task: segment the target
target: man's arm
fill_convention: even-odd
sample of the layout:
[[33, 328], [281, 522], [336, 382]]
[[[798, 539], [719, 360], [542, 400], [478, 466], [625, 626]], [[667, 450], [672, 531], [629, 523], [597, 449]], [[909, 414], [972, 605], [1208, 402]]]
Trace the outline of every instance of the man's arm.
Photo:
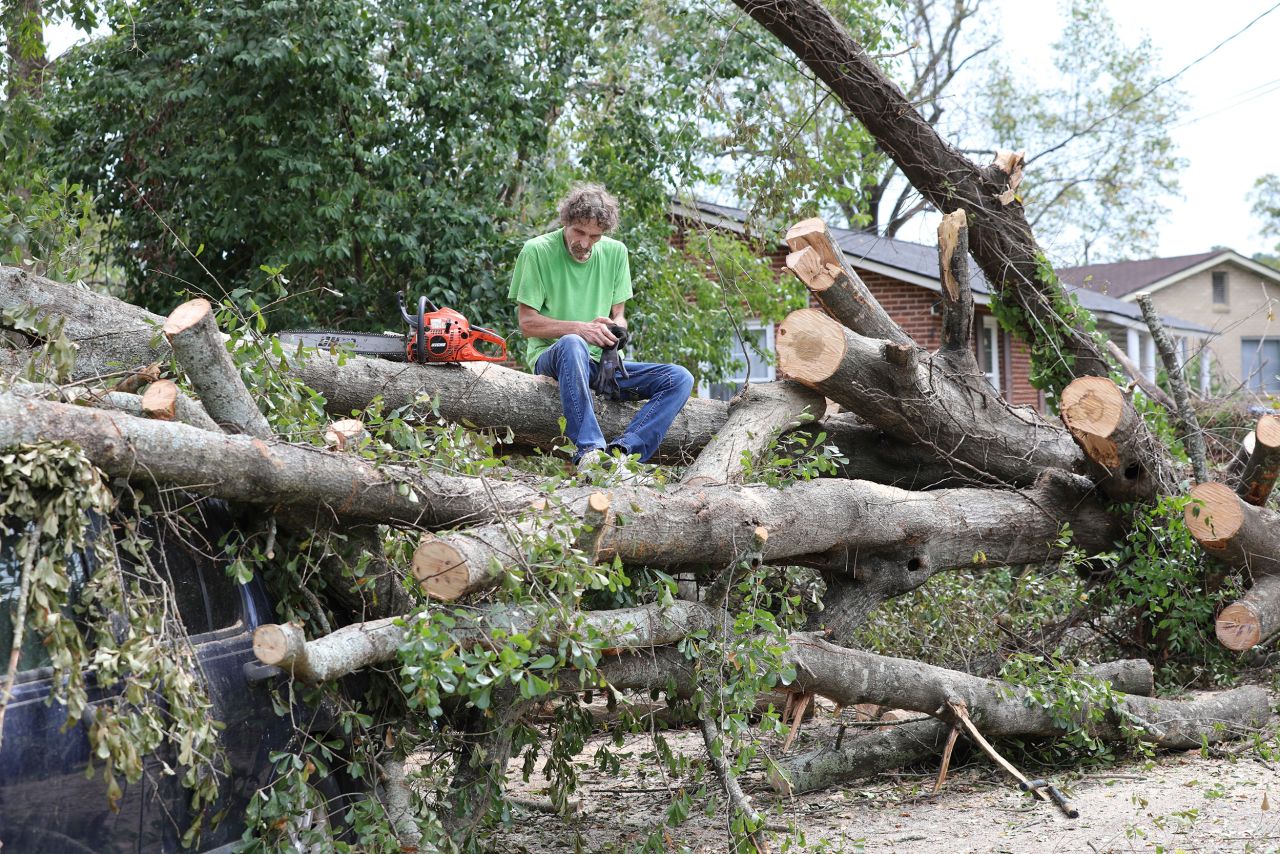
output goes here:
[[[625, 327], [625, 320], [612, 320], [605, 318], [598, 318], [589, 322], [556, 320], [545, 316], [528, 305], [521, 303], [518, 310], [518, 320], [521, 333], [528, 337], [551, 339], [557, 338], [570, 334], [577, 334], [590, 343], [602, 347], [609, 347], [616, 343], [617, 339], [608, 329], [608, 323], [613, 322]], [[622, 304], [617, 304], [611, 308], [611, 314], [622, 315]]]

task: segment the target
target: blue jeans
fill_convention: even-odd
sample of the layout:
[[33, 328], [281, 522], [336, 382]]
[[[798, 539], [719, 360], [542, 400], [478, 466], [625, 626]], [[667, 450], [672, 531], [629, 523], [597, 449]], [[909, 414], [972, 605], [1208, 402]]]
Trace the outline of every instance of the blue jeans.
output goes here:
[[[678, 365], [635, 362], [623, 362], [630, 378], [618, 378], [619, 389], [627, 396], [648, 401], [632, 419], [625, 432], [607, 444], [620, 446], [629, 454], [636, 454], [643, 463], [653, 455], [692, 390], [693, 378], [689, 371]], [[606, 441], [594, 411], [590, 383], [600, 368], [599, 363], [591, 358], [586, 341], [580, 336], [572, 334], [559, 338], [554, 345], [542, 353], [536, 361], [535, 373], [558, 380], [567, 436], [576, 446], [575, 460], [589, 450], [606, 448]]]

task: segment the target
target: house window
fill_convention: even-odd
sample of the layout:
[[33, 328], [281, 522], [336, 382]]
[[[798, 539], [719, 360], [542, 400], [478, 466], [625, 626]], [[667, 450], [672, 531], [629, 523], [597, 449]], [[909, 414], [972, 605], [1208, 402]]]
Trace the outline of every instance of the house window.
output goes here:
[[1212, 303], [1216, 306], [1226, 306], [1228, 303], [1228, 292], [1227, 273], [1224, 271], [1216, 271], [1212, 273]]
[[1243, 338], [1242, 343], [1242, 363], [1246, 380], [1251, 390], [1270, 393], [1280, 392], [1280, 339], [1254, 338]]
[[768, 382], [775, 379], [776, 373], [774, 363], [774, 324], [763, 324], [758, 321], [749, 321], [740, 327], [741, 338], [734, 337], [732, 351], [733, 365], [723, 381], [702, 384], [699, 390], [699, 396], [728, 401], [743, 388], [749, 378], [751, 382]]
[[989, 315], [982, 317], [982, 322], [977, 331], [977, 360], [981, 370], [997, 393], [1001, 393], [1001, 376], [1000, 369], [998, 324], [995, 317]]

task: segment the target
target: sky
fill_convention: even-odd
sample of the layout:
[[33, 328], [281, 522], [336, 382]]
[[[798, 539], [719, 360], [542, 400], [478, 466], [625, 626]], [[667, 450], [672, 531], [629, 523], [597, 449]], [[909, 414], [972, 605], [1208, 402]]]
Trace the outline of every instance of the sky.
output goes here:
[[[1256, 179], [1267, 172], [1280, 172], [1280, 62], [1280, 11], [1277, 7], [1245, 32], [1175, 80], [1186, 94], [1187, 109], [1171, 135], [1187, 164], [1180, 176], [1183, 198], [1169, 200], [1170, 214], [1160, 234], [1159, 253], [1164, 256], [1191, 254], [1226, 245], [1246, 255], [1272, 250], [1277, 240], [1259, 235], [1260, 221], [1251, 214], [1248, 194]], [[1136, 44], [1145, 34], [1160, 51], [1162, 77], [1171, 75], [1277, 4], [1275, 0], [1195, 0], [1109, 0], [1108, 5], [1125, 44]], [[1038, 76], [1047, 73], [1049, 47], [1063, 23], [1055, 0], [997, 0], [998, 12], [995, 18], [1004, 34], [1004, 52], [1011, 62], [1022, 62]]]
[[[1272, 250], [1278, 241], [1259, 235], [1260, 222], [1251, 214], [1248, 194], [1256, 178], [1268, 172], [1280, 172], [1280, 62], [1280, 8], [1276, 8], [1231, 42], [1178, 77], [1175, 82], [1185, 93], [1188, 108], [1172, 133], [1179, 155], [1188, 162], [1180, 176], [1183, 197], [1167, 199], [1170, 212], [1160, 234], [1158, 253], [1164, 256], [1194, 254], [1218, 246], [1230, 247], [1246, 255]], [[1160, 52], [1162, 77], [1171, 75], [1277, 4], [1276, 0], [1106, 0], [1123, 40], [1131, 45], [1148, 35]], [[1015, 68], [1021, 66], [1042, 80], [1052, 73], [1049, 63], [1050, 47], [1063, 25], [1057, 0], [993, 0], [993, 20], [1004, 35], [1003, 58]], [[899, 236], [932, 244], [937, 220], [922, 219]], [[58, 54], [77, 37], [69, 27], [57, 27], [46, 33], [52, 55]]]

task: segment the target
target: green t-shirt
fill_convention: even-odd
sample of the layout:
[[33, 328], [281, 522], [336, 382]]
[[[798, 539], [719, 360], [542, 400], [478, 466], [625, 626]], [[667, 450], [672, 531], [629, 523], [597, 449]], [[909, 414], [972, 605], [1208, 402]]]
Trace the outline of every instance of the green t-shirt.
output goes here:
[[[598, 317], [608, 317], [613, 305], [624, 302], [632, 296], [632, 290], [627, 249], [622, 243], [606, 236], [597, 241], [587, 262], [579, 262], [572, 257], [565, 245], [562, 229], [533, 238], [525, 243], [517, 260], [508, 297], [552, 319], [567, 321], [591, 321]], [[553, 344], [554, 340], [530, 337], [527, 341], [526, 363], [532, 371], [539, 356]], [[600, 348], [589, 344], [592, 359], [600, 359]]]

